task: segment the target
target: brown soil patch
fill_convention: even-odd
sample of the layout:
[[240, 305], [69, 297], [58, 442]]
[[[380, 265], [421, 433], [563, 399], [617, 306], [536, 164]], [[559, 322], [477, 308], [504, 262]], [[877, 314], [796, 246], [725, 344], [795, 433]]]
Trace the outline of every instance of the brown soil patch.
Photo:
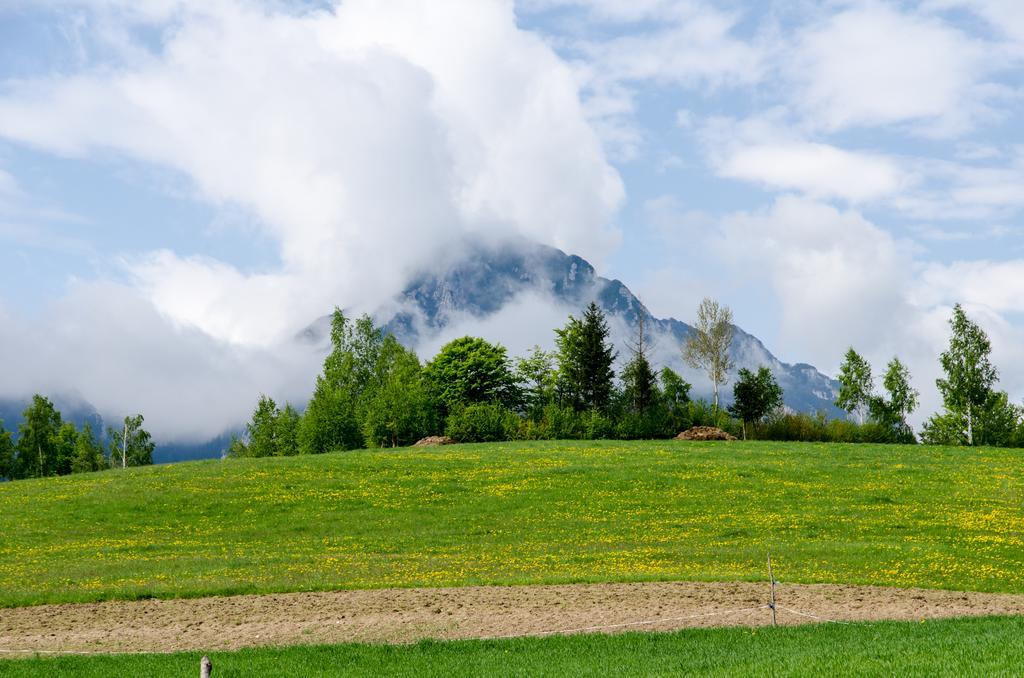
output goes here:
[[[609, 584], [368, 590], [55, 605], [0, 609], [0, 649], [5, 657], [35, 651], [124, 652], [235, 649], [246, 646], [362, 642], [410, 642], [426, 638], [451, 639], [532, 635], [588, 631], [669, 630], [692, 627], [765, 625], [771, 623], [766, 583], [630, 583]], [[839, 585], [786, 585], [778, 587], [779, 624], [815, 622], [788, 609], [834, 620], [914, 620], [967, 615], [1024, 614], [1024, 595], [997, 594]]]

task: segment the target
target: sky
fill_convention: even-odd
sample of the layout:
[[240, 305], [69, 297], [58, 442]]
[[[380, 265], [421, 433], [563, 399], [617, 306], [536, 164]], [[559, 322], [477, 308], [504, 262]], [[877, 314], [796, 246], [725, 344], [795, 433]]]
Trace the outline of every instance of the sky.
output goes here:
[[[295, 333], [336, 305], [372, 313], [386, 306], [412, 273], [452, 260], [466, 240], [527, 238], [584, 256], [605, 276], [622, 280], [658, 315], [690, 321], [701, 298], [711, 296], [732, 307], [737, 322], [786, 362], [808, 362], [834, 375], [847, 347], [857, 347], [880, 371], [894, 354], [908, 363], [923, 400], [917, 422], [940, 405], [934, 384], [954, 302], [989, 332], [1003, 388], [1018, 402], [1024, 397], [1024, 4], [1014, 0], [825, 1], [595, 0], [347, 0], [336, 2], [201, 0], [3, 0], [0, 4], [0, 399], [40, 392], [79, 396], [111, 419], [142, 410], [157, 438], [203, 439], [245, 421], [259, 392], [299, 401], [308, 393], [322, 356], [294, 342]], [[518, 303], [505, 326], [521, 326], [532, 311]], [[502, 334], [498, 318], [487, 329]]]

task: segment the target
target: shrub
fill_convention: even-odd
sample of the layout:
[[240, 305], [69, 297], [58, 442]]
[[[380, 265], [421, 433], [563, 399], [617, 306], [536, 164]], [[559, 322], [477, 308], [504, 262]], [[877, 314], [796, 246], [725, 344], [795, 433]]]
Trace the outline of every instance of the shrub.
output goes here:
[[611, 439], [615, 437], [615, 425], [612, 419], [597, 409], [593, 409], [581, 413], [580, 416], [583, 426], [583, 437], [588, 440]]
[[448, 416], [446, 424], [446, 435], [460, 442], [493, 442], [510, 440], [518, 435], [520, 427], [519, 418], [510, 410], [497, 403], [487, 403], [470, 405]]
[[671, 437], [678, 432], [673, 430], [670, 421], [669, 413], [662, 408], [652, 408], [644, 413], [628, 412], [619, 418], [615, 428], [615, 436], [619, 439], [650, 439]]

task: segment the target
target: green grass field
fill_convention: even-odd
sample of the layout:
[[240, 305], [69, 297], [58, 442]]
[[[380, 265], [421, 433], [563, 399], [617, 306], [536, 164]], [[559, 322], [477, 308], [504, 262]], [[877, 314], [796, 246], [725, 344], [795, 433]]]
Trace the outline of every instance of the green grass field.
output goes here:
[[366, 587], [658, 580], [765, 580], [764, 553], [770, 548], [781, 580], [1024, 592], [1024, 453], [1018, 450], [823, 444], [636, 442], [519, 443], [349, 452], [310, 457], [199, 462], [0, 484], [0, 606], [48, 602]]
[[[634, 633], [611, 636], [592, 635], [491, 641], [427, 642], [407, 646], [349, 645], [251, 649], [238, 652], [210, 654], [217, 678], [236, 676], [429, 676], [512, 675], [549, 676], [649, 676], [691, 674], [715, 676], [817, 676], [830, 675], [1015, 676], [1024, 664], [1024, 617], [995, 617], [907, 623], [889, 622], [779, 628], [690, 630], [671, 633]], [[178, 676], [198, 674], [200, 653], [185, 653], [169, 655], [133, 655], [28, 659], [0, 662], [0, 675], [16, 677], [73, 676], [104, 678], [111, 676]]]

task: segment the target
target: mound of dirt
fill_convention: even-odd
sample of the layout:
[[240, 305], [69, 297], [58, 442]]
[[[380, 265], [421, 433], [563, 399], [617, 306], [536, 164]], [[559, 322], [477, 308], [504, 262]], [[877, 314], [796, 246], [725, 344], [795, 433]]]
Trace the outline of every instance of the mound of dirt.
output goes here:
[[717, 440], [734, 441], [738, 439], [717, 427], [699, 426], [695, 426], [688, 430], [680, 433], [675, 438], [675, 440], [683, 440], [704, 441]]
[[455, 444], [457, 441], [447, 436], [430, 436], [419, 440], [413, 445], [421, 447], [446, 445]]

